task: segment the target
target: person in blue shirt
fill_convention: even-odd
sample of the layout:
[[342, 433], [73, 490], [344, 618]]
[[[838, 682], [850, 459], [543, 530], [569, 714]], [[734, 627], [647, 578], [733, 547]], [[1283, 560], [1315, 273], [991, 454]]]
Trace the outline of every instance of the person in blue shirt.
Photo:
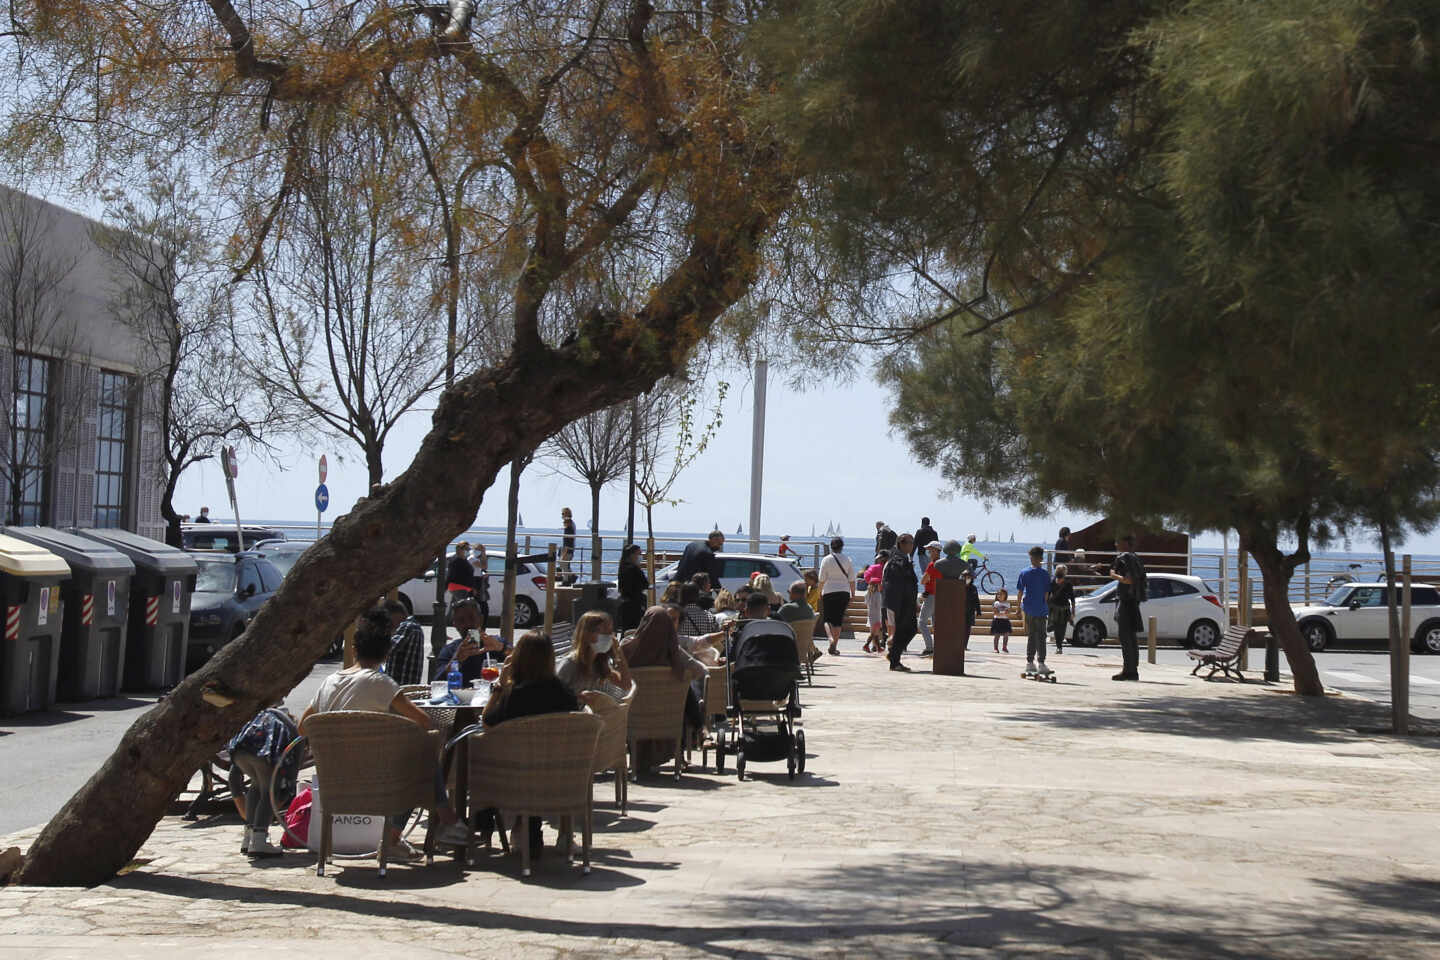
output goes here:
[[1019, 574], [1017, 585], [1017, 599], [1025, 617], [1028, 639], [1026, 672], [1048, 675], [1052, 672], [1045, 664], [1046, 650], [1046, 634], [1049, 610], [1047, 596], [1051, 582], [1049, 573], [1042, 566], [1044, 551], [1042, 547], [1036, 546], [1029, 550], [1031, 566]]

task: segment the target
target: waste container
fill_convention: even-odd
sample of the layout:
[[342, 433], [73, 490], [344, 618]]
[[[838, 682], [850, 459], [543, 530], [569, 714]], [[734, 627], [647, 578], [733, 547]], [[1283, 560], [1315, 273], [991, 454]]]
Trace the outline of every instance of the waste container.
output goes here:
[[4, 533], [44, 548], [66, 561], [72, 574], [60, 587], [65, 611], [59, 654], [58, 695], [62, 701], [116, 696], [120, 690], [125, 656], [130, 581], [136, 569], [131, 560], [113, 548], [65, 531], [47, 527], [9, 527]]
[[130, 597], [122, 690], [151, 690], [169, 688], [184, 678], [189, 632], [190, 604], [198, 569], [194, 560], [185, 552], [141, 535], [118, 529], [85, 528], [72, 531], [83, 537], [111, 547], [132, 561], [136, 570], [130, 582]]
[[616, 586], [613, 582], [602, 581], [579, 583], [580, 594], [574, 601], [572, 608], [572, 622], [577, 622], [581, 615], [592, 610], [602, 611], [610, 616], [613, 622], [618, 623], [620, 601], [618, 595], [613, 597], [608, 595], [610, 590]]
[[5, 613], [5, 636], [0, 661], [0, 714], [14, 714], [51, 708], [56, 700], [59, 653], [63, 614], [59, 584], [70, 576], [69, 567], [63, 559], [43, 548], [12, 537], [0, 535], [0, 597]]

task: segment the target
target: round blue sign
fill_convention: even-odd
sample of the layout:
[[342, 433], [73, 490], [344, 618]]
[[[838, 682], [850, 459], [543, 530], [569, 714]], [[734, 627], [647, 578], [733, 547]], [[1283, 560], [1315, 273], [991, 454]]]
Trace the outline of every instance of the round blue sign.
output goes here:
[[329, 500], [328, 488], [323, 483], [317, 486], [315, 497], [315, 504], [318, 512], [322, 513], [326, 510]]

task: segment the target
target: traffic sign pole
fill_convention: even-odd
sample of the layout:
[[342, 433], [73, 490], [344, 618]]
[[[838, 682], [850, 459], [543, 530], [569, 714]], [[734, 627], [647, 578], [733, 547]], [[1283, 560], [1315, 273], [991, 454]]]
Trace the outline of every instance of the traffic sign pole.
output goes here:
[[234, 446], [225, 446], [222, 452], [222, 464], [226, 478], [227, 490], [235, 520], [237, 536], [238, 550], [244, 550], [245, 546], [234, 481], [238, 474], [238, 462]]
[[[321, 539], [322, 515], [328, 503], [328, 491], [325, 486], [328, 472], [328, 465], [326, 455], [322, 454], [318, 462], [318, 486], [316, 496], [317, 517], [316, 534], [316, 540]], [[322, 502], [322, 491], [324, 492], [323, 503]]]

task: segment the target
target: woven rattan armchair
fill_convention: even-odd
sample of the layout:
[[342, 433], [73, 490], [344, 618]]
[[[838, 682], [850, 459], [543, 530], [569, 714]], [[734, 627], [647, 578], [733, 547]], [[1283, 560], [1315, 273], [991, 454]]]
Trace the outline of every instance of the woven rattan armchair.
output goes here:
[[[513, 719], [470, 735], [468, 746], [469, 801], [474, 808], [497, 807], [503, 815], [582, 819], [583, 872], [589, 874], [592, 838], [591, 793], [597, 748], [604, 722], [589, 712], [543, 714]], [[521, 854], [522, 876], [530, 876], [529, 831], [520, 826], [511, 837]], [[474, 850], [466, 850], [468, 863]]]
[[[432, 811], [424, 845], [428, 864], [434, 861], [435, 787], [441, 741], [435, 731], [425, 731], [408, 719], [393, 714], [358, 711], [339, 711], [313, 714], [305, 721], [304, 730], [314, 757], [323, 810], [316, 874], [322, 877], [331, 852], [332, 816], [350, 814], [393, 815], [418, 807]], [[378, 854], [379, 876], [386, 876], [386, 853], [383, 841]]]
[[812, 619], [804, 619], [789, 622], [794, 634], [801, 667], [805, 672], [807, 684], [813, 684], [813, 665], [815, 658], [816, 648], [813, 642], [813, 638], [816, 627], [816, 621]]
[[622, 816], [626, 815], [628, 806], [628, 730], [630, 709], [637, 689], [632, 682], [629, 692], [619, 702], [603, 695], [595, 697], [589, 708], [602, 720], [603, 726], [597, 746], [593, 774], [614, 771], [616, 801]]
[[630, 669], [636, 688], [629, 715], [629, 737], [632, 756], [631, 766], [638, 774], [640, 770], [635, 758], [636, 745], [643, 741], [657, 741], [673, 745], [674, 777], [678, 780], [683, 769], [682, 752], [684, 745], [685, 703], [690, 684], [685, 677], [675, 677], [669, 666], [653, 666]]

